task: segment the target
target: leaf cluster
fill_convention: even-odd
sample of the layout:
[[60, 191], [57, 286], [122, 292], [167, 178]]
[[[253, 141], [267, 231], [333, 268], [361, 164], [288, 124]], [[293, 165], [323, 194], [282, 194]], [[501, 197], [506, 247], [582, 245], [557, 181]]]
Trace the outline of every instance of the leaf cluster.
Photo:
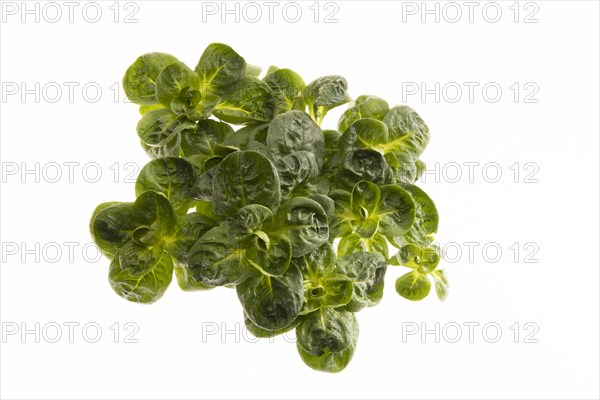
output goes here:
[[[299, 355], [308, 366], [321, 371], [338, 372], [345, 368], [355, 352], [359, 329], [355, 313], [382, 301], [387, 265], [403, 265], [411, 270], [396, 281], [396, 291], [408, 300], [422, 300], [430, 291], [433, 280], [438, 297], [444, 301], [449, 289], [445, 273], [437, 268], [441, 256], [432, 244], [438, 225], [438, 214], [432, 199], [414, 184], [425, 167], [420, 157], [429, 142], [429, 129], [419, 115], [408, 106], [390, 107], [384, 99], [364, 94], [351, 101], [346, 80], [340, 76], [324, 76], [307, 83], [291, 69], [272, 67], [259, 79], [260, 69], [249, 64], [229, 46], [215, 42], [207, 47], [193, 70], [170, 54], [151, 53], [140, 56], [126, 71], [122, 84], [129, 100], [139, 105], [141, 118], [136, 128], [142, 147], [151, 158], [137, 177], [134, 202], [107, 202], [96, 207], [90, 222], [90, 231], [98, 247], [110, 261], [109, 280], [115, 292], [129, 301], [151, 304], [162, 296], [174, 277], [184, 291], [208, 290], [220, 286], [234, 289], [241, 304], [247, 329], [258, 337], [267, 337], [295, 329]], [[331, 109], [350, 102], [334, 130], [322, 130], [321, 123]], [[398, 253], [389, 255], [390, 244]]]

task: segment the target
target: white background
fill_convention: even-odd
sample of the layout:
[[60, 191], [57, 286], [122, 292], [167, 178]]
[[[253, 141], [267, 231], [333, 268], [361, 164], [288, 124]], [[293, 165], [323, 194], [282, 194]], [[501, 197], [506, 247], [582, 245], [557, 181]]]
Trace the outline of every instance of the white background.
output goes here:
[[[260, 2], [263, 18], [255, 23], [203, 13], [202, 2], [138, 1], [126, 8], [122, 2], [116, 24], [113, 2], [99, 2], [103, 14], [96, 24], [83, 19], [81, 2], [69, 23], [68, 7], [58, 1], [63, 17], [54, 24], [55, 11], [38, 2], [40, 21], [30, 14], [21, 22], [21, 1], [14, 16], [4, 1], [0, 35], [2, 92], [1, 121], [2, 191], [1, 196], [1, 397], [8, 398], [599, 398], [598, 122], [599, 6], [595, 1], [498, 2], [484, 9], [486, 2], [477, 3], [471, 23], [465, 3], [438, 3], [439, 23], [434, 14], [423, 16], [422, 3], [337, 1], [337, 23], [324, 23], [324, 15], [336, 9], [321, 2], [317, 24], [310, 2], [301, 2], [302, 16], [297, 24], [284, 20], [281, 1], [270, 24], [267, 6]], [[358, 313], [361, 332], [355, 357], [344, 372], [334, 375], [312, 371], [301, 362], [291, 338], [254, 343], [241, 327], [242, 313], [234, 292], [224, 288], [202, 293], [183, 293], [174, 283], [160, 301], [150, 306], [129, 303], [114, 294], [107, 283], [108, 260], [81, 251], [90, 240], [87, 223], [94, 206], [108, 200], [133, 201], [133, 183], [126, 181], [130, 161], [141, 167], [147, 161], [136, 136], [137, 109], [114, 86], [137, 56], [150, 51], [170, 52], [193, 68], [204, 48], [211, 42], [227, 42], [252, 65], [290, 67], [309, 81], [321, 75], [339, 74], [348, 78], [350, 95], [375, 94], [395, 104], [407, 103], [419, 112], [431, 128], [431, 142], [423, 157], [430, 170], [421, 186], [435, 199], [441, 218], [438, 240], [452, 259], [442, 263], [451, 278], [451, 296], [442, 304], [433, 295], [416, 304], [398, 297], [392, 283], [405, 269], [390, 267], [384, 299], [379, 306]], [[437, 81], [447, 93], [408, 95], [422, 83], [433, 90]], [[93, 344], [94, 329], [81, 333], [88, 322], [103, 329], [101, 338]], [[133, 332], [131, 326], [140, 327], [133, 337], [139, 343], [125, 343], [124, 333]], [[433, 331], [439, 322], [439, 344], [433, 332], [421, 338], [422, 327]], [[39, 344], [33, 332], [22, 337], [22, 328], [34, 330], [39, 322]], [[138, 23], [124, 23], [123, 18], [133, 10]], [[37, 92], [21, 98], [21, 83]], [[326, 119], [324, 127], [334, 128], [338, 113]], [[459, 101], [450, 89], [459, 85], [464, 90]], [[465, 81], [476, 83], [471, 102]], [[69, 100], [68, 82], [75, 82], [74, 98]], [[67, 323], [77, 323], [71, 343]], [[477, 323], [471, 342], [467, 323]], [[453, 344], [457, 326], [462, 327], [462, 336]], [[24, 169], [35, 169], [39, 162], [39, 173], [22, 174]], [[55, 102], [56, 86], [62, 87], [62, 97]], [[407, 336], [407, 328], [417, 327], [420, 333]], [[63, 335], [52, 344], [58, 324]], [[475, 163], [472, 179], [465, 163]], [[98, 166], [103, 176], [91, 184]], [[103, 89], [96, 103], [94, 87]], [[492, 24], [497, 7], [503, 14]], [[502, 336], [493, 344], [498, 326]], [[453, 24], [458, 8], [463, 16]], [[498, 100], [493, 87], [503, 89]], [[469, 242], [477, 242], [470, 257]], [[223, 327], [234, 332], [221, 337]], [[73, 180], [66, 163], [73, 163]], [[503, 175], [494, 183], [498, 169]]]

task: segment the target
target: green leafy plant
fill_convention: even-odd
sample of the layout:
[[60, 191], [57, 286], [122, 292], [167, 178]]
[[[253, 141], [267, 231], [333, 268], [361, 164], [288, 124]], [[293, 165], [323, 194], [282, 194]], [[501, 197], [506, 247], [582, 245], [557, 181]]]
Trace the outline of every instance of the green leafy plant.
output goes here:
[[[441, 301], [448, 296], [447, 274], [437, 268], [441, 257], [432, 241], [438, 227], [438, 214], [432, 199], [414, 183], [425, 168], [420, 158], [429, 140], [429, 129], [419, 115], [407, 105], [390, 107], [386, 101], [373, 95], [361, 95], [351, 103], [345, 79], [339, 76], [323, 76], [307, 84], [295, 71], [271, 67], [261, 80], [259, 68], [250, 65], [227, 44], [210, 44], [193, 70], [171, 55], [153, 52], [139, 57], [126, 71], [122, 84], [129, 100], [139, 105], [141, 118], [136, 128], [143, 148], [152, 159], [137, 176], [134, 202], [110, 202], [99, 205], [93, 213], [89, 227], [95, 242], [110, 261], [109, 280], [115, 292], [129, 301], [151, 304], [164, 294], [174, 275], [184, 291], [208, 290], [220, 286], [236, 290], [248, 331], [259, 337], [269, 337], [295, 329], [299, 354], [307, 365], [321, 371], [338, 372], [345, 368], [354, 354], [359, 332], [356, 312], [381, 302], [388, 265], [411, 268], [395, 282], [396, 293], [409, 300], [421, 300], [429, 294], [432, 282]], [[329, 110], [350, 102], [334, 130], [322, 130], [321, 125]]]

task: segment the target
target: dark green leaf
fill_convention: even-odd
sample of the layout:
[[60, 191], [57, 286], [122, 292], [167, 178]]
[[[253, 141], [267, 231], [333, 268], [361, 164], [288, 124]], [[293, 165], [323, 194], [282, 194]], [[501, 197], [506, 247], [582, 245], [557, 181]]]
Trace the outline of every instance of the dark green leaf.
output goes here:
[[338, 174], [339, 181], [345, 188], [351, 188], [357, 183], [362, 180], [366, 180], [379, 185], [393, 183], [394, 179], [392, 170], [385, 158], [379, 152], [369, 149], [360, 149], [346, 152], [341, 161]]
[[193, 279], [206, 285], [212, 286], [237, 285], [241, 283], [256, 271], [247, 262], [245, 249], [238, 249], [229, 243], [225, 227], [222, 225], [212, 229], [202, 236], [190, 250], [189, 261], [188, 265], [190, 273]]
[[295, 319], [292, 323], [285, 327], [281, 329], [273, 331], [269, 330], [259, 327], [253, 323], [244, 312], [244, 320], [246, 329], [253, 335], [258, 338], [272, 338], [275, 336], [280, 335], [295, 329], [301, 320], [301, 316]]
[[266, 144], [270, 155], [274, 160], [290, 154], [296, 151], [307, 151], [313, 154], [319, 166], [322, 166], [326, 155], [324, 138], [323, 133], [319, 127], [310, 118], [307, 114], [301, 111], [292, 110], [275, 117], [269, 126], [266, 140]]
[[428, 246], [433, 240], [433, 234], [437, 232], [439, 220], [439, 215], [435, 205], [431, 198], [421, 189], [414, 185], [403, 185], [404, 189], [409, 192], [415, 204], [415, 219], [409, 231], [400, 236], [395, 236], [390, 240], [393, 245], [400, 248], [408, 244], [415, 244], [424, 247]]
[[325, 212], [321, 206], [316, 202], [307, 198], [299, 197], [289, 199], [283, 203], [276, 213], [273, 228], [269, 232], [270, 234], [283, 236], [287, 237], [292, 245], [292, 257], [299, 257], [315, 250], [328, 240], [329, 233], [329, 229]]
[[214, 288], [197, 281], [193, 278], [190, 271], [188, 267], [177, 263], [175, 263], [174, 270], [177, 281], [180, 288], [185, 291], [204, 291], [209, 290]]
[[[162, 146], [173, 140], [174, 136], [188, 130], [192, 131], [196, 131], [197, 127], [196, 123], [188, 120], [184, 117], [179, 117], [166, 108], [149, 111], [145, 114], [139, 122], [136, 129], [141, 140], [148, 146]], [[179, 141], [176, 143], [179, 145]]]
[[143, 245], [141, 245], [133, 241], [129, 241], [120, 248], [118, 254], [118, 260], [121, 269], [127, 271], [132, 277], [140, 277], [148, 273], [157, 266], [164, 252], [162, 245], [150, 247]]
[[127, 69], [122, 82], [124, 91], [128, 99], [132, 102], [141, 105], [151, 105], [157, 103], [156, 92], [156, 82], [161, 71], [167, 66], [178, 61], [174, 56], [163, 53], [149, 53], [141, 56]]
[[415, 219], [415, 204], [410, 194], [399, 185], [384, 185], [379, 188], [381, 195], [379, 204], [375, 213], [380, 220], [379, 224], [380, 232], [387, 237], [395, 237], [407, 232], [412, 226]]
[[388, 126], [391, 143], [387, 146], [397, 148], [407, 153], [416, 161], [425, 149], [429, 141], [429, 129], [425, 123], [421, 118], [414, 110], [407, 106], [398, 106], [389, 110], [382, 121]]
[[335, 76], [324, 76], [317, 79], [308, 84], [303, 91], [303, 96], [304, 102], [308, 105], [310, 114], [319, 125], [329, 110], [342, 104], [347, 103], [350, 99], [347, 94], [347, 81], [341, 76], [333, 75]]
[[260, 122], [268, 122], [273, 118], [274, 112], [274, 100], [271, 88], [265, 83], [255, 78], [246, 77], [242, 82], [239, 88], [225, 101], [221, 103], [214, 109], [213, 114], [218, 118], [226, 122], [234, 124], [240, 124]]
[[183, 154], [187, 157], [194, 155], [201, 154], [208, 156], [213, 156], [217, 155], [223, 157], [234, 151], [234, 149], [228, 148], [222, 143], [234, 132], [230, 125], [218, 121], [207, 119], [199, 120], [197, 130], [187, 130], [181, 134], [181, 147]]
[[179, 217], [176, 229], [171, 238], [166, 244], [168, 252], [176, 261], [184, 266], [188, 266], [188, 258], [192, 247], [203, 235], [211, 229], [217, 226], [218, 222], [206, 216], [196, 212], [192, 212]]
[[335, 253], [330, 243], [325, 243], [320, 248], [301, 257], [296, 258], [292, 261], [300, 268], [304, 278], [304, 304], [302, 310], [302, 314], [306, 314], [323, 307], [338, 307], [347, 304], [352, 298], [353, 289], [352, 283], [348, 277], [338, 272], [335, 263]]
[[213, 181], [213, 207], [216, 214], [226, 216], [232, 216], [236, 214], [238, 209], [249, 204], [259, 204], [271, 209], [276, 209], [279, 205], [281, 194], [278, 174], [272, 163], [262, 154], [252, 151], [233, 152], [225, 158], [216, 169]]
[[228, 239], [234, 246], [245, 247], [249, 245], [256, 232], [262, 229], [263, 225], [271, 222], [274, 216], [272, 211], [268, 208], [258, 204], [251, 204], [239, 209], [235, 215], [226, 219], [226, 227]]
[[154, 231], [159, 232], [164, 238], [174, 233], [177, 221], [177, 218], [171, 205], [168, 199], [163, 195], [153, 191], [146, 191], [138, 196], [132, 207], [133, 211], [133, 218], [139, 226], [144, 226], [151, 227]]
[[275, 116], [293, 109], [298, 110], [304, 110], [304, 104], [302, 94], [305, 84], [303, 80], [298, 74], [291, 70], [287, 69], [279, 69], [267, 75], [263, 80], [266, 83], [270, 86], [273, 92], [275, 103]]
[[346, 308], [350, 311], [356, 312], [367, 306], [373, 306], [379, 303], [383, 295], [385, 273], [387, 269], [387, 265], [383, 256], [377, 253], [359, 252], [344, 257], [338, 260], [338, 267], [340, 272], [350, 278], [353, 284], [353, 290], [352, 299]]
[[296, 151], [277, 159], [274, 164], [279, 174], [282, 196], [304, 195], [310, 193], [310, 187], [307, 185], [319, 175], [319, 167], [313, 153], [305, 151]]
[[[179, 99], [192, 102], [188, 105], [192, 110], [200, 100], [201, 96], [199, 90], [200, 80], [197, 74], [181, 62], [175, 62], [165, 67], [158, 76], [156, 84], [156, 93], [158, 101], [165, 107], [172, 107], [172, 101]], [[178, 108], [171, 110], [175, 112]]]
[[263, 274], [274, 277], [278, 277], [285, 274], [290, 264], [292, 253], [292, 248], [290, 242], [284, 237], [279, 237], [272, 240], [263, 232], [258, 231], [254, 238], [254, 243], [246, 249], [246, 254], [249, 264]]
[[184, 159], [172, 157], [162, 157], [151, 161], [143, 167], [136, 181], [135, 189], [137, 197], [144, 192], [151, 190], [163, 194], [170, 202], [176, 213], [181, 215], [187, 213], [193, 202], [193, 187], [197, 179], [196, 173], [192, 165]]
[[236, 287], [238, 297], [248, 318], [259, 328], [274, 331], [282, 329], [290, 325], [299, 315], [302, 305], [303, 289], [302, 282], [302, 275], [296, 266], [290, 265], [285, 274], [279, 277], [274, 277], [263, 274], [251, 277]]
[[94, 212], [90, 222], [90, 231], [96, 244], [105, 255], [110, 256], [114, 256], [122, 246], [130, 240], [133, 232], [138, 226], [133, 214], [133, 203], [110, 202], [99, 205]]
[[228, 97], [239, 88], [246, 75], [246, 61], [229, 46], [221, 43], [212, 43], [204, 51], [195, 69], [201, 80], [201, 86], [200, 90], [203, 96], [209, 94], [216, 95], [224, 99]]
[[141, 276], [134, 276], [127, 270], [123, 270], [119, 265], [118, 261], [115, 260], [111, 263], [109, 273], [109, 281], [114, 291], [120, 296], [129, 301], [140, 303], [152, 303], [161, 298], [172, 280], [173, 272], [173, 262], [171, 258], [167, 253], [164, 252], [158, 263], [148, 272]]
[[180, 135], [176, 134], [170, 137], [164, 144], [151, 146], [147, 144], [142, 141], [140, 141], [141, 146], [149, 157], [153, 159], [163, 157], [178, 157], [180, 152]]

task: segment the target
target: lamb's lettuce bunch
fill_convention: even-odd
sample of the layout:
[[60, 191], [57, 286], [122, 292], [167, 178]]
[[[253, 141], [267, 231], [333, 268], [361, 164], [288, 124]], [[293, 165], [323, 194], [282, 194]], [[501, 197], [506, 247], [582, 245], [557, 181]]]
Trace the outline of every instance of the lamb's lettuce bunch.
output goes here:
[[[439, 299], [444, 300], [449, 290], [445, 273], [437, 268], [441, 256], [432, 243], [438, 224], [438, 214], [431, 198], [414, 184], [425, 168], [420, 158], [429, 140], [429, 129], [419, 115], [407, 105], [390, 107], [386, 101], [373, 95], [361, 95], [351, 102], [343, 76], [324, 76], [308, 84], [293, 70], [272, 67], [259, 79], [261, 69], [250, 65], [228, 45], [210, 44], [193, 70], [170, 54], [154, 53], [142, 55], [127, 69], [122, 83], [128, 99], [139, 105], [141, 117], [136, 129], [143, 148], [152, 159], [140, 172], [135, 186], [136, 198], [133, 202], [107, 202], [96, 207], [89, 225], [95, 242], [110, 261], [109, 280], [115, 292], [129, 301], [150, 304], [161, 297], [175, 276], [180, 287], [187, 291], [207, 290], [220, 286], [235, 289], [243, 309], [246, 328], [256, 336], [267, 337], [295, 329], [299, 354], [309, 367], [328, 372], [342, 371], [353, 356], [358, 336], [358, 323], [354, 313], [381, 302], [387, 265], [403, 265], [411, 270], [396, 280], [396, 292], [410, 300], [421, 300], [429, 294], [433, 282]], [[336, 130], [322, 130], [320, 126], [329, 110], [350, 102], [350, 106], [341, 117]]]

